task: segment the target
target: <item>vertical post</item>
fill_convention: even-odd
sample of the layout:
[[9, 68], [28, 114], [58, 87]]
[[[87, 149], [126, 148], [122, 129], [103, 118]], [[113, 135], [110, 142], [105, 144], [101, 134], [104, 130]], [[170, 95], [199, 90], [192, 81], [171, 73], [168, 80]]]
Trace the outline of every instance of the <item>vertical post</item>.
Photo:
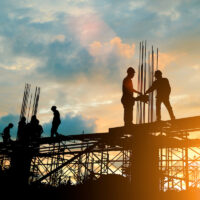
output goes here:
[[[186, 174], [185, 172], [186, 178], [185, 176], [186, 190], [190, 189], [189, 188], [189, 173], [188, 169], [189, 171], [188, 158], [188, 145], [186, 145], [185, 150], [185, 170]], [[188, 139], [185, 140], [188, 142]]]
[[152, 136], [149, 136], [144, 134], [138, 133], [140, 134], [135, 134], [134, 139], [134, 143], [132, 149], [133, 155], [133, 159], [131, 168], [132, 180], [133, 195], [134, 199], [147, 199], [150, 197], [155, 200], [157, 196], [159, 191], [159, 172], [158, 168], [159, 156], [159, 151], [158, 147], [154, 144]]

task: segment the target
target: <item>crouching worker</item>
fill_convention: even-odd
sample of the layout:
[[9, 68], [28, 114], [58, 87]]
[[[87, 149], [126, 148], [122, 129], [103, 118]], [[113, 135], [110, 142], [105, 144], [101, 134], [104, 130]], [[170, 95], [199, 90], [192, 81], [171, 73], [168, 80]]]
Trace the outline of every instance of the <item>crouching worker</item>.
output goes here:
[[8, 143], [12, 141], [11, 138], [10, 133], [10, 129], [13, 128], [14, 125], [12, 123], [8, 123], [10, 124], [3, 130], [2, 138], [3, 136], [3, 141], [4, 143]]

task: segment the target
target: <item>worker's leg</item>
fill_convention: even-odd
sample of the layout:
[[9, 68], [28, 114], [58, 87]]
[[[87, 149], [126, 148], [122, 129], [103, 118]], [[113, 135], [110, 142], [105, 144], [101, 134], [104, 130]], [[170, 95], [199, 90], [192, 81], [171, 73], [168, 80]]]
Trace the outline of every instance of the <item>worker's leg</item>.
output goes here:
[[51, 133], [51, 137], [53, 137], [55, 132], [55, 126], [56, 125], [52, 124]]
[[159, 121], [161, 120], [161, 105], [162, 101], [160, 99], [156, 99], [156, 120]]
[[175, 119], [175, 115], [174, 114], [170, 103], [169, 98], [167, 98], [163, 100], [163, 102], [167, 109], [169, 113], [171, 120], [174, 120]]
[[131, 105], [123, 105], [124, 107], [124, 121], [125, 127], [127, 125], [131, 125], [133, 120], [133, 106]]
[[55, 127], [55, 132], [56, 136], [58, 136], [58, 132], [57, 131], [60, 124], [56, 124]]

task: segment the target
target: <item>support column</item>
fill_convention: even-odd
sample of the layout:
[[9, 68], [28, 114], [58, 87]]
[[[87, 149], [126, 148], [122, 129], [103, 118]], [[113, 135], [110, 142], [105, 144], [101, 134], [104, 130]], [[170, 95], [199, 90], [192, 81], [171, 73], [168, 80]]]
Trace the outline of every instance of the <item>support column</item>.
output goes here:
[[132, 173], [132, 183], [133, 199], [145, 200], [148, 199], [154, 199], [158, 196], [159, 188], [159, 173], [158, 169], [159, 157], [159, 149], [154, 145], [153, 138], [155, 137], [143, 134], [138, 134], [134, 136], [134, 143], [132, 148], [133, 150], [133, 154]]

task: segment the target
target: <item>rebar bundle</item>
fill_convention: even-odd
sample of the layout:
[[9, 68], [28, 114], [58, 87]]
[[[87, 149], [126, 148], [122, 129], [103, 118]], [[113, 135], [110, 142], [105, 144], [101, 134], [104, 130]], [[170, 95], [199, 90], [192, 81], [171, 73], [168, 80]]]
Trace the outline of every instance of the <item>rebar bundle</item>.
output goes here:
[[[149, 50], [147, 56], [147, 42], [142, 41], [141, 43], [140, 41], [139, 52], [139, 59], [138, 72], [138, 76], [137, 87], [138, 91], [144, 94], [147, 88], [149, 88], [152, 84], [154, 80], [154, 74], [155, 68], [154, 57], [155, 57], [153, 45], [150, 52]], [[145, 102], [137, 102], [136, 121], [137, 124], [145, 123], [146, 121], [151, 122], [153, 122], [155, 117], [154, 104], [154, 92], [153, 92], [149, 94], [149, 99], [148, 106], [145, 105]], [[156, 70], [158, 70], [158, 49], [157, 47], [156, 58]]]
[[20, 121], [22, 117], [25, 116], [26, 116], [27, 109], [28, 105], [28, 103], [30, 92], [31, 85], [26, 83], [25, 86], [23, 98], [22, 103], [20, 117]]
[[29, 119], [30, 112], [31, 114], [31, 116], [38, 114], [37, 113], [38, 106], [40, 94], [40, 87], [36, 87], [33, 102], [32, 100], [33, 94], [31, 92], [31, 84], [27, 84], [26, 82], [25, 86], [23, 98], [22, 103], [20, 117], [20, 121], [22, 117], [26, 117], [27, 122]]

